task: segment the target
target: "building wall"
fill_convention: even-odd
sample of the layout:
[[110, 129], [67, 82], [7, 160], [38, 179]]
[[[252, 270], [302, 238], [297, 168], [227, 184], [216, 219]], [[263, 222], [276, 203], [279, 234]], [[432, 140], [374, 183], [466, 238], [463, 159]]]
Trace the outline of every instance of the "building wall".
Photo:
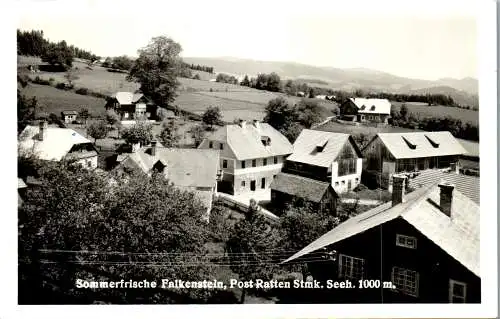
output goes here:
[[97, 168], [98, 158], [98, 156], [95, 156], [91, 157], [80, 159], [74, 163], [76, 163], [81, 165], [85, 168], [88, 168], [93, 169]]
[[311, 165], [306, 163], [302, 163], [291, 161], [286, 161], [283, 168], [283, 172], [304, 177], [313, 179], [321, 181], [329, 182], [330, 180], [329, 176], [332, 172], [329, 172], [328, 168], [319, 166]]
[[[333, 289], [328, 291], [332, 300], [341, 303], [399, 303], [449, 303], [449, 284], [450, 278], [467, 284], [467, 291], [466, 302], [473, 303], [480, 303], [480, 279], [436, 245], [412, 226], [402, 219], [399, 218], [332, 245], [327, 249], [335, 250], [340, 254], [364, 259], [364, 266], [363, 279], [382, 281], [380, 289], [354, 289], [350, 291], [345, 289]], [[392, 280], [392, 271], [394, 266], [418, 272], [418, 292], [416, 296], [412, 296], [397, 290], [382, 288], [382, 282]], [[339, 257], [335, 263], [322, 266], [313, 264], [310, 269], [314, 270], [313, 276], [320, 280], [332, 279], [337, 280], [346, 280], [340, 274]], [[396, 246], [396, 234], [416, 237], [416, 249]], [[358, 280], [353, 281], [358, 285]]]
[[[276, 164], [264, 166], [253, 167], [242, 169], [235, 169], [234, 174], [234, 179], [233, 190], [235, 195], [239, 195], [245, 193], [251, 193], [251, 182], [255, 180], [255, 191], [260, 191], [269, 189], [270, 184], [276, 175], [281, 171], [283, 164]], [[265, 178], [265, 183], [264, 188], [261, 187], [262, 178]]]
[[390, 115], [386, 114], [363, 113], [359, 113], [361, 123], [362, 122], [366, 122], [383, 123], [387, 123], [387, 121]]
[[351, 183], [351, 190], [361, 183], [361, 178], [363, 162], [363, 158], [358, 158], [356, 161], [356, 173], [342, 176], [338, 176], [338, 162], [332, 163], [331, 184], [334, 190], [338, 193], [344, 193], [349, 191], [348, 186], [349, 188], [349, 180]]

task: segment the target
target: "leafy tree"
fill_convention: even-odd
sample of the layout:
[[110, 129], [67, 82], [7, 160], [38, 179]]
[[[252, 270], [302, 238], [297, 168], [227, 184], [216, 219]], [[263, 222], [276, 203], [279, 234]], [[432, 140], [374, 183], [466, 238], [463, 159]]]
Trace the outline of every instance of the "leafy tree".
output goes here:
[[64, 76], [68, 82], [69, 86], [72, 87], [74, 86], [72, 82], [78, 79], [80, 79], [79, 78], [72, 69], [68, 69]]
[[195, 74], [193, 77], [193, 79], [197, 80], [201, 80], [200, 76], [198, 75], [200, 74]]
[[94, 122], [87, 126], [87, 134], [93, 138], [94, 138], [95, 142], [93, 143], [96, 143], [98, 139], [102, 139], [106, 137], [108, 132], [108, 128], [106, 122], [101, 120], [99, 121]]
[[90, 116], [89, 110], [87, 108], [83, 108], [79, 111], [78, 116], [78, 117], [82, 119], [83, 120], [85, 124], [87, 124], [87, 120]]
[[408, 108], [406, 104], [404, 102], [401, 106], [399, 113], [400, 113], [401, 118], [402, 118], [406, 120], [407, 118], [408, 112]]
[[126, 70], [126, 71], [130, 70], [133, 64], [133, 60], [128, 57], [124, 55], [125, 56], [121, 56], [113, 58], [111, 64], [113, 68], [117, 69]]
[[[226, 249], [230, 254], [231, 270], [239, 275], [240, 280], [252, 280], [259, 279], [268, 280], [272, 278], [278, 271], [277, 261], [269, 251], [274, 249], [279, 241], [278, 233], [273, 225], [270, 225], [263, 215], [258, 212], [258, 206], [255, 205], [255, 201], [251, 201], [250, 206], [245, 218], [236, 223], [232, 231], [226, 244]], [[244, 303], [247, 290], [244, 287], [240, 302]]]
[[148, 123], [144, 122], [138, 122], [132, 126], [122, 131], [122, 138], [129, 144], [141, 143], [141, 145], [146, 145], [150, 143], [153, 139], [152, 125]]
[[[123, 279], [156, 281], [160, 278], [179, 278], [197, 281], [215, 277], [214, 268], [206, 256], [204, 245], [208, 237], [207, 226], [202, 220], [205, 209], [192, 193], [180, 191], [169, 183], [163, 176], [132, 175], [126, 179], [115, 176], [115, 183], [111, 184], [109, 178], [78, 167], [57, 163], [48, 163], [40, 172], [39, 181], [45, 186], [28, 190], [25, 202], [19, 211], [19, 298], [21, 304], [85, 304], [96, 302], [119, 304], [182, 303], [207, 303], [217, 291], [200, 289], [79, 289], [74, 285], [77, 278], [100, 281], [119, 281]], [[63, 254], [56, 251], [69, 251]]]
[[35, 96], [30, 99], [22, 95], [20, 90], [17, 90], [17, 114], [18, 128], [18, 132], [22, 131], [28, 124], [35, 120], [37, 109], [37, 101]]
[[281, 91], [281, 82], [280, 78], [278, 74], [273, 72], [274, 73], [269, 74], [267, 78], [267, 81], [266, 88], [268, 91], [277, 92]]
[[297, 138], [300, 134], [303, 129], [304, 129], [303, 126], [296, 122], [293, 122], [284, 129], [280, 131], [290, 142], [290, 143], [294, 143]]
[[322, 118], [321, 115], [321, 109], [317, 101], [312, 100], [302, 99], [299, 103], [297, 107], [298, 117], [299, 122], [307, 128], [310, 128], [314, 124], [320, 122]]
[[135, 60], [133, 65], [127, 78], [130, 81], [134, 81], [140, 83], [140, 89], [142, 93], [149, 97], [158, 105], [163, 107], [172, 104], [177, 96], [176, 91], [179, 84], [177, 78], [181, 69], [181, 60], [179, 56], [182, 50], [181, 46], [170, 38], [163, 36], [158, 37], [154, 37], [146, 47], [138, 51], [139, 57]]
[[72, 66], [73, 58], [73, 53], [71, 49], [67, 45], [65, 41], [61, 41], [61, 42], [57, 44], [51, 43], [47, 46], [47, 48], [42, 56], [42, 61], [48, 63], [52, 65], [58, 65], [66, 69], [70, 68]]
[[297, 120], [297, 113], [295, 108], [289, 105], [289, 104], [283, 97], [279, 97], [269, 101], [266, 107], [266, 115], [264, 121], [276, 129], [282, 132], [287, 130], [290, 125]]
[[181, 137], [179, 133], [178, 132], [179, 127], [175, 120], [167, 120], [162, 123], [162, 129], [158, 137], [161, 142], [163, 146], [170, 148], [175, 147], [177, 146], [179, 142]]
[[285, 85], [284, 88], [284, 92], [289, 95], [296, 95], [296, 93], [297, 89], [292, 80], [287, 80]]
[[120, 119], [118, 115], [114, 110], [110, 109], [106, 111], [106, 123], [107, 121], [108, 125], [113, 126], [117, 124], [120, 120]]
[[219, 124], [222, 120], [222, 114], [219, 108], [220, 107], [208, 107], [202, 116], [202, 120], [205, 124], [209, 125], [212, 130], [213, 126]]
[[195, 147], [198, 147], [204, 139], [206, 130], [204, 126], [202, 125], [196, 125], [192, 127], [190, 131], [192, 137], [194, 141]]

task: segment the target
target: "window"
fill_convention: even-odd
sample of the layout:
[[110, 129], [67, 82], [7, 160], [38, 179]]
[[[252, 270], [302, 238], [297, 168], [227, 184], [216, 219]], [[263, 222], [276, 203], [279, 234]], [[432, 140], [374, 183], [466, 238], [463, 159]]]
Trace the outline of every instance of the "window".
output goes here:
[[220, 150], [223, 150], [224, 148], [224, 144], [222, 143], [220, 143]]
[[92, 162], [90, 159], [88, 162], [87, 160], [87, 165], [88, 167], [92, 167]]
[[245, 181], [241, 181], [241, 186], [244, 187], [245, 187]]
[[243, 170], [246, 166], [245, 163], [246, 165], [245, 161], [242, 161], [241, 163], [241, 167]]
[[211, 140], [209, 143], [209, 148], [213, 148], [213, 143]]
[[343, 159], [339, 161], [338, 166], [338, 176], [343, 176], [353, 174], [357, 173], [356, 172], [356, 164], [357, 160], [358, 159], [355, 158], [351, 159]]
[[256, 161], [254, 158], [252, 161], [252, 167], [256, 167]]
[[397, 290], [404, 294], [416, 297], [418, 297], [418, 284], [419, 274], [415, 271], [402, 268], [398, 267], [393, 267], [391, 276], [393, 284], [395, 285]]
[[417, 247], [417, 239], [414, 237], [398, 234], [396, 236], [396, 246], [404, 247], [414, 249], [418, 248]]
[[339, 182], [335, 182], [335, 185], [336, 187], [339, 186]]
[[355, 178], [355, 182], [358, 183], [359, 182], [359, 178]]
[[273, 175], [273, 179], [277, 178], [276, 177], [276, 175]]
[[341, 181], [342, 185], [345, 185], [345, 181]]
[[228, 164], [227, 160], [223, 160], [223, 168], [227, 168], [227, 162]]
[[466, 284], [462, 282], [450, 279], [449, 288], [449, 302], [452, 303], [465, 303], [466, 297]]
[[358, 280], [363, 278], [364, 272], [364, 263], [365, 263], [364, 259], [353, 257], [341, 254], [339, 256], [339, 277], [354, 280]]
[[262, 178], [261, 181], [261, 188], [264, 189], [265, 187], [265, 178]]
[[274, 158], [274, 164], [278, 164], [278, 158], [276, 155]]
[[263, 161], [263, 165], [266, 166], [267, 164], [267, 158], [264, 158]]

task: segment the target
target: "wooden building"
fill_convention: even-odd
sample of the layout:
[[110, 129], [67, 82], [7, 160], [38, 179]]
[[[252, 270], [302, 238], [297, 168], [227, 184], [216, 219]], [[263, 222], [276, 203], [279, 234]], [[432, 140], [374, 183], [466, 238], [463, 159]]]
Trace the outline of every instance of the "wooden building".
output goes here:
[[361, 183], [362, 159], [361, 153], [353, 139], [349, 134], [338, 133], [304, 129], [298, 137], [293, 146], [293, 152], [286, 160], [283, 170], [284, 172], [330, 183], [337, 194], [349, 191]]
[[284, 173], [278, 173], [271, 184], [271, 200], [273, 207], [277, 208], [279, 211], [287, 206], [287, 204], [297, 204], [297, 202], [302, 202], [299, 204], [303, 205], [307, 203], [313, 210], [336, 215], [336, 209], [338, 196], [332, 187], [330, 183], [316, 180], [296, 175]]
[[[378, 133], [361, 151], [364, 159], [363, 168], [363, 179], [373, 178], [372, 182], [380, 186], [391, 190], [392, 181], [390, 177], [395, 173], [399, 173], [416, 172], [422, 170], [438, 168], [448, 168], [459, 161], [459, 157], [466, 152], [460, 143], [447, 131], [439, 132], [419, 132], [397, 133]], [[366, 184], [371, 184], [367, 180]]]
[[74, 111], [62, 111], [61, 114], [62, 119], [64, 123], [69, 124], [74, 123], [72, 122], [76, 121], [78, 114], [78, 112]]
[[141, 93], [123, 92], [116, 92], [107, 102], [105, 106], [106, 110], [112, 109], [119, 115], [121, 121], [150, 120], [156, 121], [158, 118], [157, 114], [158, 108], [152, 101]]
[[355, 98], [350, 98], [339, 106], [341, 119], [345, 120], [361, 122], [387, 123], [391, 110], [391, 103], [386, 99], [377, 99]]
[[479, 223], [479, 206], [466, 196], [455, 190], [453, 184], [443, 183], [419, 189], [405, 195], [405, 176], [398, 175], [394, 176], [394, 189], [392, 201], [349, 219], [307, 246], [284, 262], [320, 260], [319, 255], [329, 256], [329, 260], [319, 263], [309, 262], [308, 266], [314, 278], [323, 282], [327, 280], [348, 281], [352, 284], [366, 289], [325, 289], [322, 293], [322, 302], [351, 303], [481, 303], [481, 297]]

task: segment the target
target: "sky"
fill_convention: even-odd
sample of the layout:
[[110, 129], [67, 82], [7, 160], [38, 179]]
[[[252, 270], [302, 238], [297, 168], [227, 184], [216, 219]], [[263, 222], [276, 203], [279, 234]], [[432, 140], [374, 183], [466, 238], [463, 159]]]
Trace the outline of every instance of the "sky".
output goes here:
[[251, 1], [227, 0], [197, 1], [193, 0], [169, 1], [143, 0], [139, 1], [117, 0], [40, 0], [34, 1], [20, 0], [18, 26], [22, 30], [41, 29], [51, 41], [63, 40], [78, 47], [89, 50], [100, 56], [137, 55], [137, 50], [147, 44], [152, 37], [162, 35], [170, 36], [183, 47], [183, 57], [235, 57], [269, 61], [287, 61], [320, 66], [343, 68], [368, 68], [406, 77], [433, 80], [445, 77], [458, 78], [477, 77], [477, 30], [476, 25], [478, 9], [475, 5], [476, 1], [447, 0], [393, 1], [386, 0], [370, 1], [353, 0], [349, 1], [313, 0], [304, 1], [256, 0]]

